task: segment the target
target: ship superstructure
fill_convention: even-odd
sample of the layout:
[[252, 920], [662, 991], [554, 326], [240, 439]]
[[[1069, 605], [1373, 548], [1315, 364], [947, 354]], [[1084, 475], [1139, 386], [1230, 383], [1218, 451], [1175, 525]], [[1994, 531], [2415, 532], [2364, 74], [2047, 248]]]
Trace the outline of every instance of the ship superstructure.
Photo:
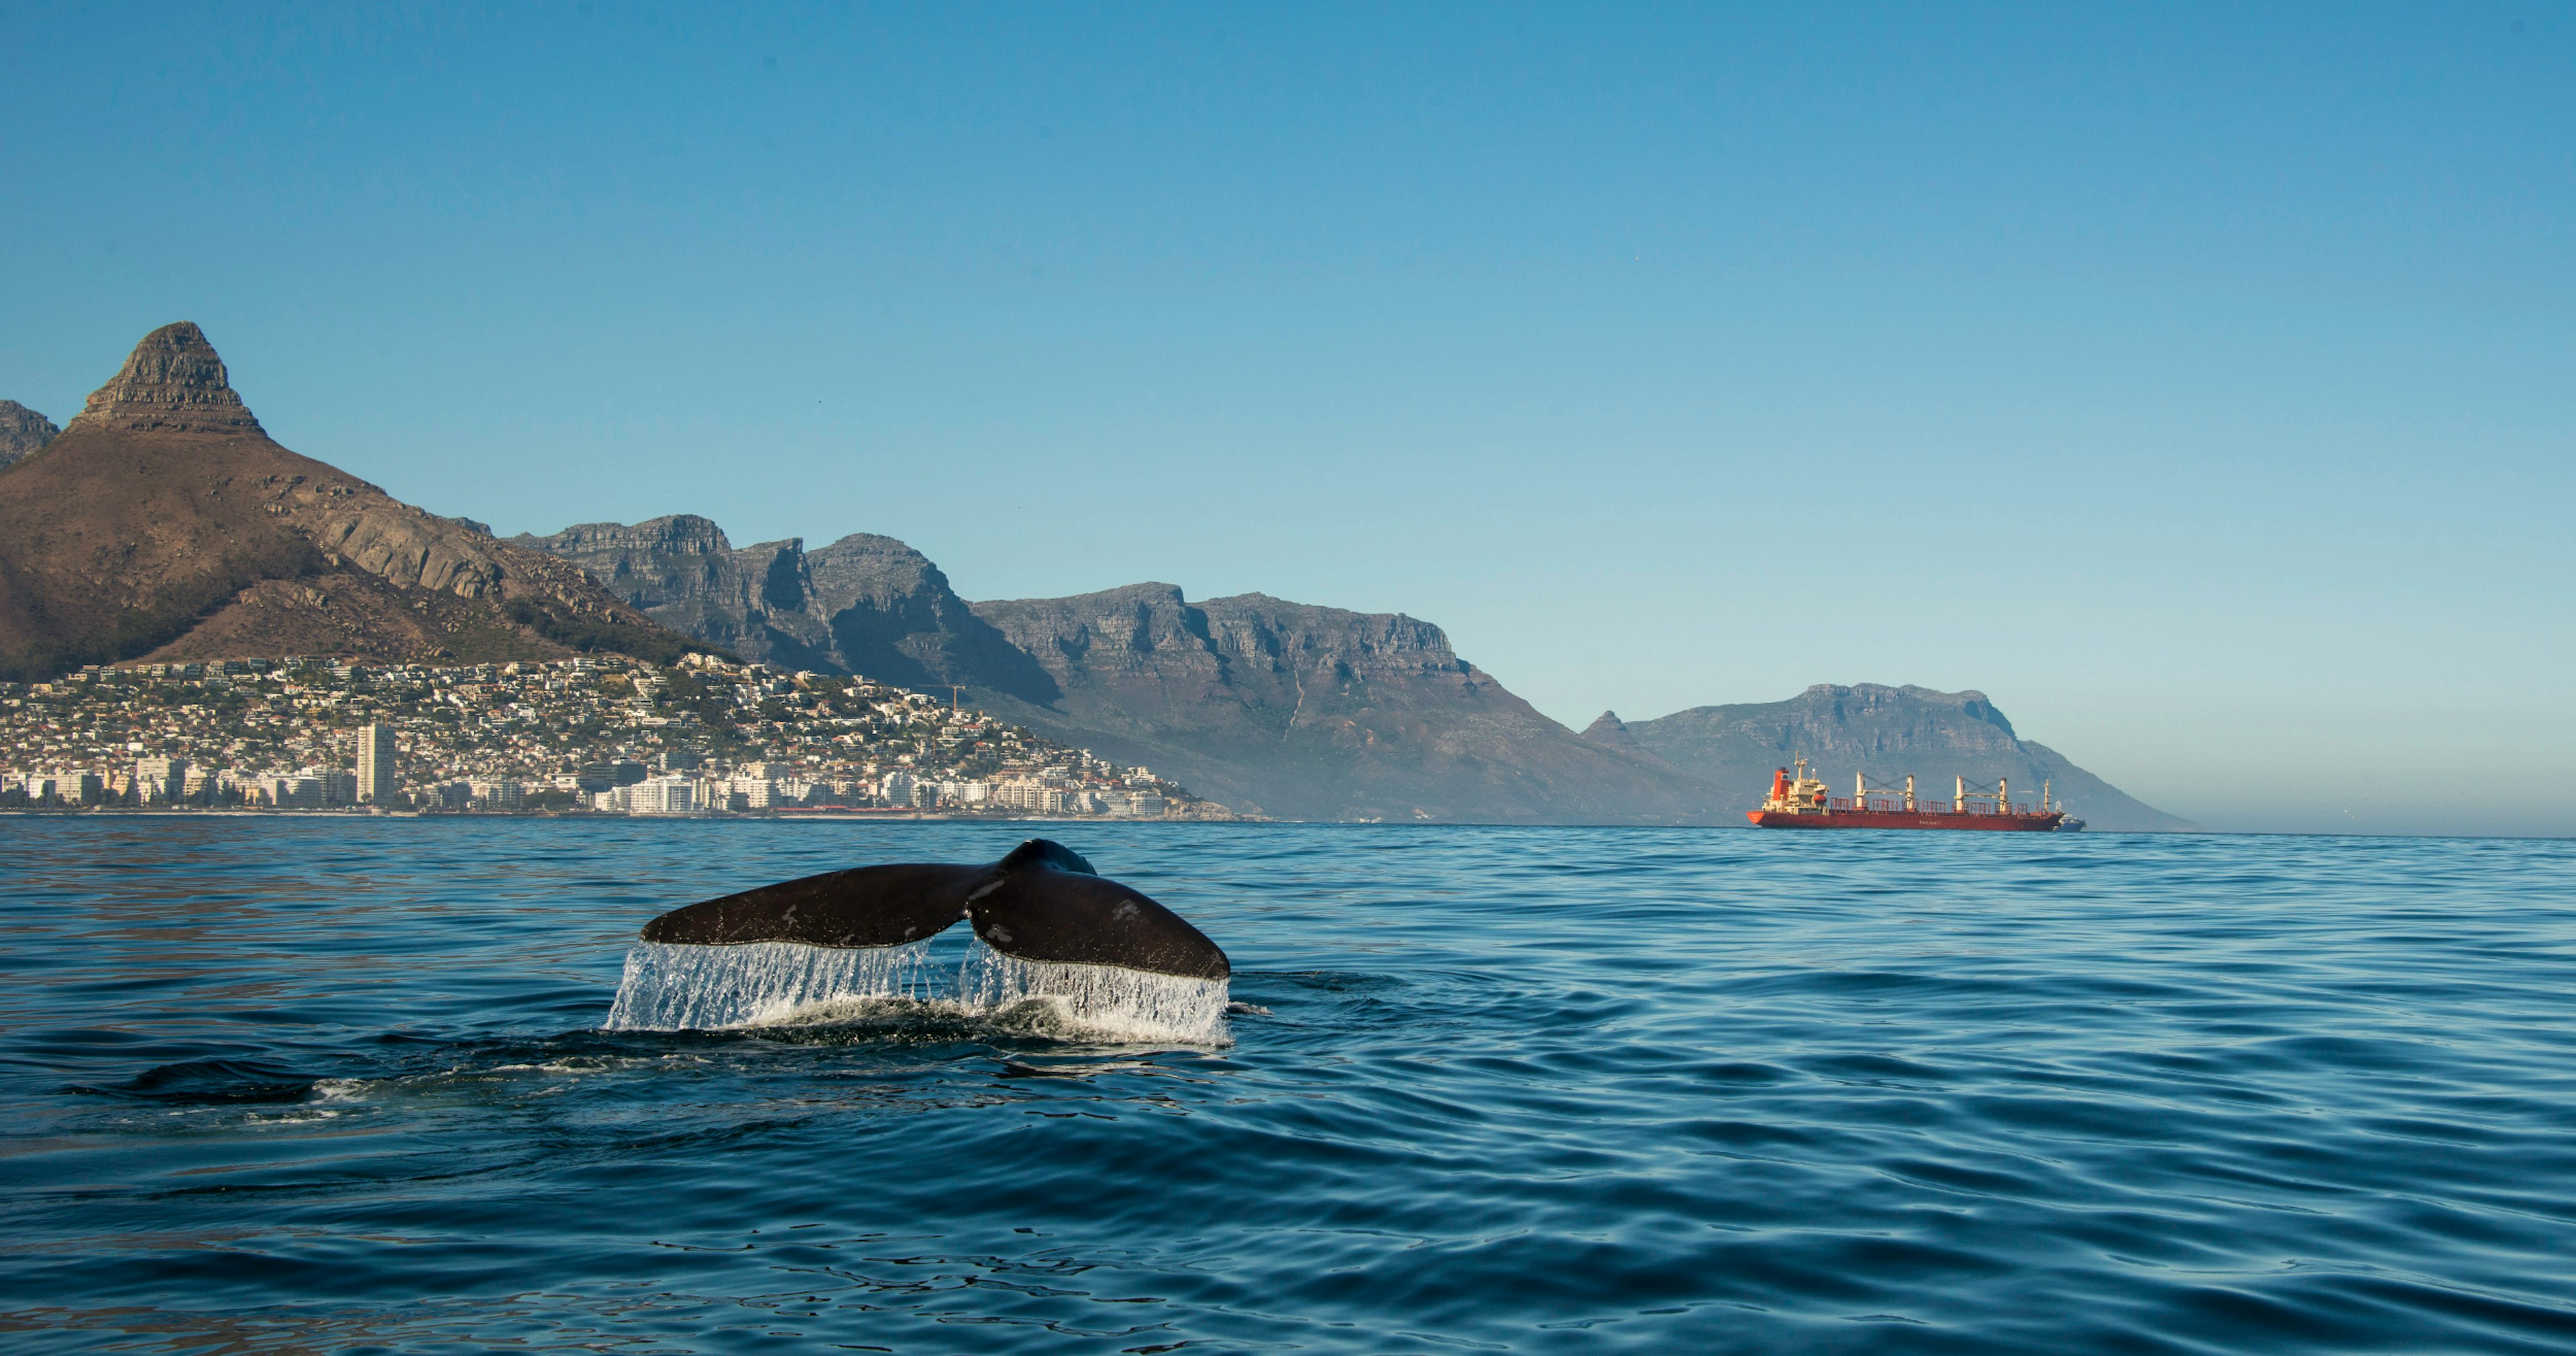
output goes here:
[[1987, 787], [1955, 779], [1953, 796], [1945, 800], [1925, 800], [1917, 796], [1914, 776], [1907, 774], [1901, 788], [1888, 783], [1872, 784], [1864, 774], [1856, 774], [1851, 797], [1833, 797], [1822, 779], [1809, 775], [1808, 761], [1800, 758], [1794, 769], [1778, 769], [1769, 795], [1759, 809], [1746, 812], [1751, 824], [1768, 828], [1862, 828], [2003, 831], [2055, 831], [2068, 819], [2064, 808], [2053, 805], [2046, 780], [2036, 804], [2012, 802], [2007, 778]]

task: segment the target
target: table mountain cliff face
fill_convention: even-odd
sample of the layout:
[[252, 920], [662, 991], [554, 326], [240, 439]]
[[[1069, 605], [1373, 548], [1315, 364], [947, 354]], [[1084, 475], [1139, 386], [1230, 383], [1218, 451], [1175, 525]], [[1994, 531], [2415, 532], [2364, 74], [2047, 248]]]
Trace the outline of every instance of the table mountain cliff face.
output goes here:
[[0, 470], [16, 463], [40, 449], [61, 431], [43, 415], [13, 400], [0, 400]]
[[337, 655], [385, 660], [541, 658], [601, 647], [649, 657], [675, 656], [693, 644], [619, 603], [569, 562], [495, 540], [477, 527], [405, 505], [370, 483], [275, 444], [229, 385], [226, 367], [196, 325], [184, 321], [152, 332], [71, 423], [33, 454], [0, 471], [0, 677], [46, 677], [87, 661]]
[[578, 563], [622, 599], [664, 623], [768, 663], [850, 673], [930, 690], [957, 683], [978, 707], [1047, 736], [1157, 770], [1234, 809], [1288, 818], [1533, 822], [1710, 822], [1719, 812], [1716, 791], [1644, 756], [1589, 745], [1456, 656], [1437, 627], [1408, 617], [1362, 614], [1251, 595], [1192, 604], [1173, 585], [1146, 584], [1073, 598], [966, 603], [928, 559], [893, 538], [856, 534], [809, 553], [795, 540], [734, 549], [713, 521], [685, 514], [632, 525], [589, 524], [514, 540]]
[[1073, 598], [977, 602], [973, 610], [1043, 667], [1062, 695], [1042, 707], [999, 693], [978, 693], [1000, 715], [1166, 773], [1225, 803], [1281, 817], [1405, 821], [1705, 823], [1718, 811], [1716, 790], [1646, 758], [1584, 742], [1454, 653], [1438, 626], [1402, 615], [1357, 613], [1250, 594], [1191, 603], [1171, 584], [1143, 584]]
[[1624, 723], [1608, 712], [1584, 733], [1597, 743], [1640, 750], [1724, 790], [1729, 809], [1751, 809], [1766, 795], [1774, 770], [1803, 755], [1837, 795], [1848, 795], [1855, 773], [1899, 783], [1909, 773], [1916, 777], [1918, 796], [1948, 801], [1960, 776], [1975, 784], [2009, 778], [2015, 799], [2035, 799], [2045, 781], [2072, 814], [2103, 830], [2179, 830], [2194, 825], [2140, 803], [2048, 748], [2019, 738], [2008, 720], [1980, 693], [1860, 684], [1812, 686], [1795, 698], [1779, 702], [1697, 707], [1653, 720]]

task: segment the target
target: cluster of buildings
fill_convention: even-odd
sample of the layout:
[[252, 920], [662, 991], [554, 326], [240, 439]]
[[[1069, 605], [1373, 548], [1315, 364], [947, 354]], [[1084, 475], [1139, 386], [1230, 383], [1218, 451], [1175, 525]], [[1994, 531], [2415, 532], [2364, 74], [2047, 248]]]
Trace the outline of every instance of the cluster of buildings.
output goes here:
[[666, 815], [840, 811], [1048, 817], [1233, 818], [1144, 768], [1124, 767], [922, 694], [837, 675], [782, 671], [694, 654], [667, 668], [615, 656], [492, 665], [373, 665], [305, 658], [87, 668], [51, 683], [0, 683], [0, 808], [323, 809], [488, 813], [538, 812]]

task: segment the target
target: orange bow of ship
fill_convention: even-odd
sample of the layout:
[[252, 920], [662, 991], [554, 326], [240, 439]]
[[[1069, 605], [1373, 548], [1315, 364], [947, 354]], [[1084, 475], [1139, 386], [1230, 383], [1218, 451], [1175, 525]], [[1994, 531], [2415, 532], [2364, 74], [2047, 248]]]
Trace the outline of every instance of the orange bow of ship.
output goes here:
[[1798, 759], [1795, 773], [1786, 768], [1777, 769], [1770, 794], [1759, 809], [1746, 812], [1753, 825], [1766, 828], [1846, 829], [1852, 828], [2002, 831], [2051, 831], [2079, 826], [2081, 821], [2068, 821], [2065, 810], [2051, 806], [2046, 781], [2036, 805], [2010, 800], [2008, 779], [1999, 780], [1990, 788], [1956, 780], [1953, 797], [1946, 801], [1919, 799], [1910, 774], [1901, 787], [1871, 784], [1865, 776], [1855, 775], [1853, 796], [1833, 797], [1821, 779], [1809, 776], [1807, 760]]

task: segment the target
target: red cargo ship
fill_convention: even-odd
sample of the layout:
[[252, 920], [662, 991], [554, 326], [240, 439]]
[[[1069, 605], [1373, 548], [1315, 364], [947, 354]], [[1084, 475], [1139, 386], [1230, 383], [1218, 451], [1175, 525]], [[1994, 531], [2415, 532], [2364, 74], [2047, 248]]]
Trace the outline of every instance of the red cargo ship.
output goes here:
[[1761, 808], [1746, 813], [1757, 827], [1828, 829], [1868, 828], [2003, 831], [2055, 831], [2066, 821], [2066, 811], [2051, 806], [2046, 781], [2037, 807], [2010, 802], [2007, 778], [1991, 787], [1972, 787], [1959, 779], [1951, 802], [1918, 801], [1911, 774], [1901, 790], [1888, 785], [1874, 786], [1857, 774], [1852, 798], [1831, 797], [1823, 781], [1807, 776], [1807, 761], [1799, 758], [1795, 776], [1786, 768], [1777, 770], [1771, 792]]

